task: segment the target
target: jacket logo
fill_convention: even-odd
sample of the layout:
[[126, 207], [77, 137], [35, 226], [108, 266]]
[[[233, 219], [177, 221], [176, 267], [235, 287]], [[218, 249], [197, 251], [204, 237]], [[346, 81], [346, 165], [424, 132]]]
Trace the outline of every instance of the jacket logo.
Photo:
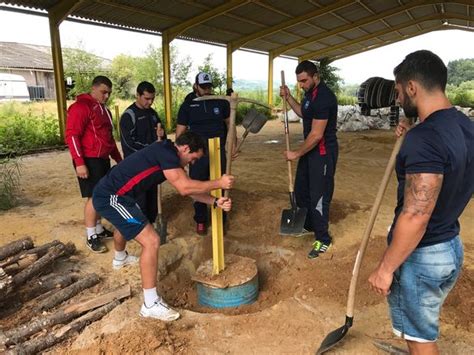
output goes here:
[[220, 111], [221, 110], [217, 107], [216, 106], [213, 110], [214, 114], [219, 115]]

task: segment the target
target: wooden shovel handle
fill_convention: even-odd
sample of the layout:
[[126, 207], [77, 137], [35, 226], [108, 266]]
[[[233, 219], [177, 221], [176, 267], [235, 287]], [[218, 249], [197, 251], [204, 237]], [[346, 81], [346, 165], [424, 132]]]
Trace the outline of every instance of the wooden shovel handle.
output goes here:
[[[236, 111], [238, 99], [238, 95], [236, 93], [232, 93], [230, 100], [230, 108], [229, 129], [227, 134], [226, 143], [227, 147], [226, 152], [226, 174], [231, 176], [232, 156], [232, 152], [234, 143], [236, 136], [235, 125], [236, 115]], [[224, 190], [224, 197], [229, 197], [229, 190]]]
[[[283, 108], [285, 120], [285, 129], [286, 151], [290, 151], [289, 129], [288, 124], [288, 118], [287, 107], [286, 98], [283, 98]], [[294, 192], [293, 182], [292, 171], [292, 164], [290, 160], [287, 160], [288, 171], [289, 185], [289, 192], [292, 193]], [[283, 69], [281, 72], [281, 80], [282, 86], [285, 86], [285, 75]]]
[[347, 306], [347, 311], [346, 315], [349, 317], [353, 317], [355, 298], [355, 293], [361, 264], [368, 244], [369, 238], [375, 222], [381, 203], [384, 194], [388, 185], [390, 177], [395, 165], [396, 157], [399, 151], [405, 135], [401, 135], [397, 140], [394, 146], [381, 183], [373, 206], [370, 214], [357, 255], [352, 275], [349, 291]]

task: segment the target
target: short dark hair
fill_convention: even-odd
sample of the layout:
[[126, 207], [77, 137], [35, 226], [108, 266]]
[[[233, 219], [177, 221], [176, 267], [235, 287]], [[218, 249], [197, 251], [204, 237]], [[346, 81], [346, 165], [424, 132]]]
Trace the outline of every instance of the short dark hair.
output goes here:
[[151, 83], [146, 81], [143, 81], [139, 83], [137, 87], [137, 93], [142, 96], [145, 91], [149, 93], [155, 93], [156, 91], [155, 87]]
[[295, 70], [295, 72], [297, 75], [303, 73], [301, 72], [306, 72], [308, 75], [313, 76], [318, 73], [318, 69], [316, 65], [312, 62], [308, 60], [304, 60], [298, 64]]
[[194, 132], [188, 131], [187, 131], [181, 135], [176, 139], [175, 144], [179, 146], [188, 145], [191, 153], [196, 152], [200, 150], [202, 150], [204, 154], [207, 154], [206, 143], [206, 141], [198, 134]]
[[443, 91], [445, 90], [447, 81], [447, 68], [439, 56], [427, 50], [421, 50], [408, 54], [400, 64], [395, 67], [393, 72], [397, 83], [405, 84], [410, 80], [418, 81], [423, 87], [429, 91], [437, 88]]
[[94, 78], [92, 82], [92, 86], [98, 86], [102, 84], [106, 85], [107, 87], [112, 88], [112, 83], [111, 81], [108, 77], [100, 75]]

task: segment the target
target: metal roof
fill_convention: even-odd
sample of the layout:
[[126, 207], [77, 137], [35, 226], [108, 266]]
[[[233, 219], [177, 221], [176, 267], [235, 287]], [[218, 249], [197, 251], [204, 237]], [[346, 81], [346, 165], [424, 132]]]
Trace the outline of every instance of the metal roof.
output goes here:
[[[28, 69], [53, 72], [53, 63], [51, 51], [51, 47], [47, 46], [12, 42], [0, 42], [0, 69]], [[111, 61], [108, 59], [93, 55], [102, 62], [100, 62], [101, 67], [106, 68], [110, 65]], [[76, 49], [69, 49], [73, 51], [81, 51]]]
[[[444, 29], [463, 29], [472, 31], [474, 27], [474, 0], [441, 1], [437, 0], [359, 0], [355, 1], [341, 0], [336, 1], [322, 0], [160, 0], [83, 0], [69, 2], [77, 4], [68, 18], [98, 22], [102, 24], [145, 31], [160, 34], [166, 31], [170, 36], [204, 42], [230, 46], [234, 50], [241, 48], [270, 54], [274, 57], [281, 55], [316, 60], [327, 59], [331, 61], [429, 32]], [[65, 0], [20, 0], [18, 1], [5, 1], [6, 4], [18, 5], [32, 9], [48, 11]]]

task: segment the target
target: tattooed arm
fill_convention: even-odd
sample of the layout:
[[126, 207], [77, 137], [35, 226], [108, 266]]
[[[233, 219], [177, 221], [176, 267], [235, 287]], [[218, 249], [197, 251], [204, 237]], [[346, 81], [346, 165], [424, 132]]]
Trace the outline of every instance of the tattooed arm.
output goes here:
[[369, 282], [374, 290], [383, 295], [388, 295], [394, 272], [406, 259], [413, 251], [419, 243], [425, 232], [428, 223], [435, 206], [442, 184], [443, 178], [443, 174], [434, 174], [422, 173], [420, 174], [407, 174], [405, 183], [404, 200], [403, 208], [398, 218], [394, 228], [392, 241], [390, 245], [387, 249], [379, 265], [369, 278]]

